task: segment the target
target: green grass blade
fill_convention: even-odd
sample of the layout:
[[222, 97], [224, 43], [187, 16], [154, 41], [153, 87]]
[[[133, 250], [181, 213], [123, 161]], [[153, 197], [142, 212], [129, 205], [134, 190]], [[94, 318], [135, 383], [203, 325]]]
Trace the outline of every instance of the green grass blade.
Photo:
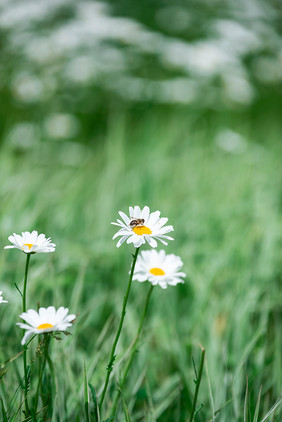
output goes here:
[[90, 389], [94, 405], [94, 409], [93, 412], [95, 419], [95, 421], [100, 422], [100, 417], [98, 401], [95, 389], [92, 384], [89, 383], [88, 385]]
[[261, 396], [262, 386], [260, 388], [257, 402], [254, 416], [253, 421], [253, 422], [257, 422], [258, 420], [259, 411], [260, 403]]
[[127, 405], [124, 398], [123, 392], [120, 385], [118, 383], [118, 388], [120, 395], [120, 396], [122, 400], [123, 407], [125, 419], [125, 422], [131, 422], [131, 421]]
[[[155, 410], [152, 396], [148, 380], [146, 377], [146, 387], [147, 399], [149, 407], [149, 411], [150, 419], [152, 422], [156, 422], [156, 418], [157, 419], [155, 416], [156, 413]], [[160, 415], [162, 414], [162, 410], [161, 409]], [[167, 403], [167, 400], [166, 401]]]
[[248, 422], [248, 378], [247, 381], [246, 389], [245, 393], [244, 408], [244, 422]]
[[1, 406], [2, 412], [3, 422], [8, 422], [7, 414], [6, 412], [2, 398], [0, 398], [1, 402]]
[[281, 404], [282, 402], [282, 395], [275, 403], [264, 417], [260, 422], [265, 422], [276, 410]]
[[[230, 399], [219, 408], [215, 411], [215, 417], [227, 406], [231, 403], [232, 403], [233, 399]], [[212, 422], [211, 420], [210, 422]]]
[[90, 422], [89, 402], [89, 396], [88, 383], [86, 367], [85, 362], [84, 360], [84, 404], [86, 419], [87, 422]]
[[205, 371], [207, 379], [209, 392], [210, 403], [212, 411], [212, 421], [214, 421], [215, 417], [215, 408], [213, 395], [212, 390], [211, 383], [209, 375], [207, 359], [205, 361]]
[[9, 404], [9, 408], [8, 412], [10, 413], [11, 412], [14, 405], [16, 401], [17, 397], [20, 392], [22, 388], [22, 386], [23, 378], [22, 378], [19, 383], [11, 399]]

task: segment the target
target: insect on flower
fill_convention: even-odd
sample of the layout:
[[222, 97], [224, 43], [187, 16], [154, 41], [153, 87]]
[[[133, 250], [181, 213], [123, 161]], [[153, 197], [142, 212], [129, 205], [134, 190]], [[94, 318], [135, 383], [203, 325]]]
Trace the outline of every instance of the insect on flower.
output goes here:
[[168, 218], [164, 217], [160, 217], [160, 211], [150, 212], [149, 206], [145, 206], [142, 210], [139, 206], [129, 207], [129, 217], [122, 211], [119, 212], [121, 219], [117, 219], [117, 222], [112, 222], [112, 224], [117, 226], [121, 229], [113, 236], [113, 240], [117, 237], [121, 237], [117, 243], [117, 247], [120, 247], [126, 240], [127, 244], [133, 243], [134, 247], [139, 247], [147, 242], [152, 248], [157, 247], [157, 240], [166, 245], [167, 245], [166, 240], [174, 240], [166, 234], [174, 230], [172, 225], [166, 225]]
[[133, 217], [131, 217], [132, 221], [131, 219], [129, 226], [133, 229], [135, 227], [139, 226], [143, 226], [145, 222], [145, 219], [141, 218], [143, 219], [136, 219]]

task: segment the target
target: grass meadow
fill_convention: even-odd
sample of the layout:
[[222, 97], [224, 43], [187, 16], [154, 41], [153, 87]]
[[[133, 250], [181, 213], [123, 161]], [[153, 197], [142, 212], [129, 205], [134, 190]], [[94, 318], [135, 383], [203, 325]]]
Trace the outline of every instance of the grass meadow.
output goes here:
[[[279, 406], [265, 419], [268, 412], [281, 396], [282, 387], [281, 238], [282, 181], [281, 176], [281, 120], [274, 106], [269, 102], [245, 111], [207, 112], [186, 108], [137, 107], [133, 110], [117, 106], [109, 109], [92, 133], [95, 142], [82, 143], [58, 140], [43, 139], [31, 147], [22, 148], [8, 141], [2, 143], [0, 153], [0, 247], [5, 247], [9, 234], [35, 229], [51, 237], [58, 247], [53, 254], [36, 254], [31, 257], [28, 287], [27, 306], [64, 306], [79, 315], [70, 335], [51, 343], [51, 354], [55, 370], [52, 402], [44, 420], [61, 422], [86, 420], [84, 392], [85, 366], [89, 383], [101, 394], [110, 350], [117, 327], [134, 247], [125, 244], [118, 250], [111, 239], [116, 230], [109, 222], [117, 220], [119, 209], [127, 213], [129, 205], [149, 205], [151, 210], [160, 210], [174, 227], [173, 239], [165, 249], [180, 256], [184, 263], [185, 283], [162, 290], [158, 285], [154, 288], [138, 351], [122, 392], [122, 398], [115, 421], [182, 422], [189, 421], [195, 385], [193, 363], [198, 367], [201, 354], [200, 344], [206, 349], [206, 358], [197, 404], [200, 409], [195, 418], [197, 422], [228, 422], [281, 421], [282, 411]], [[22, 375], [22, 359], [16, 356], [21, 350], [22, 331], [15, 325], [21, 312], [21, 299], [13, 283], [22, 287], [25, 261], [25, 256], [18, 251], [2, 250], [0, 257], [1, 290], [9, 303], [0, 305], [1, 336], [0, 351], [1, 372], [0, 393], [10, 421], [24, 421], [21, 410], [13, 417], [23, 396], [20, 386]], [[133, 281], [123, 329], [118, 345], [116, 362], [104, 405], [103, 421], [109, 417], [113, 398], [128, 356], [128, 349], [136, 334], [149, 284]], [[30, 346], [28, 360], [35, 373], [37, 363], [35, 339]], [[233, 143], [226, 140], [226, 129], [238, 135]], [[90, 393], [90, 411], [94, 407]], [[97, 420], [91, 412], [90, 421]]]

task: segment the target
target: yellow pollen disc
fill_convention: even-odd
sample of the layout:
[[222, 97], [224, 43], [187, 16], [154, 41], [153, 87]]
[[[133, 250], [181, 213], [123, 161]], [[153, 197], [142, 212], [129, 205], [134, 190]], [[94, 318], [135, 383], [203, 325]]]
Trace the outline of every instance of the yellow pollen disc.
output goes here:
[[149, 227], [143, 226], [137, 226], [133, 228], [134, 233], [138, 235], [149, 234], [153, 233], [152, 232]]
[[27, 243], [22, 246], [28, 246], [29, 250], [30, 250], [33, 245], [34, 244], [27, 244]]
[[158, 268], [152, 268], [148, 271], [150, 271], [150, 273], [156, 276], [160, 276], [165, 275], [165, 273], [162, 269]]
[[52, 326], [54, 325], [47, 323], [42, 323], [44, 324], [41, 324], [36, 328], [40, 330], [41, 329], [45, 329], [54, 327]]

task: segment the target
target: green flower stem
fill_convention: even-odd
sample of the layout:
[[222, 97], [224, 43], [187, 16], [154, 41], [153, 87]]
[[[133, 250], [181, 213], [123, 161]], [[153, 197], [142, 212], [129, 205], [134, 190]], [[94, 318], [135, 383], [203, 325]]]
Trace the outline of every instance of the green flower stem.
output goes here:
[[36, 422], [36, 416], [38, 401], [40, 388], [42, 377], [42, 359], [40, 355], [38, 358], [38, 374], [39, 374], [38, 378], [38, 382], [35, 396], [33, 408], [34, 418], [34, 422]]
[[140, 247], [137, 247], [135, 253], [133, 256], [133, 258], [131, 270], [128, 284], [125, 296], [124, 297], [122, 310], [120, 322], [118, 328], [113, 344], [111, 351], [110, 358], [107, 368], [107, 373], [105, 382], [100, 401], [100, 412], [104, 400], [108, 385], [110, 377], [111, 372], [112, 372], [115, 359], [116, 355], [115, 354], [116, 348], [121, 332], [126, 312], [126, 307], [131, 286], [136, 262]]
[[33, 409], [35, 421], [36, 421], [37, 406], [38, 406], [39, 393], [41, 392], [43, 406], [42, 406], [44, 409], [43, 397], [42, 380], [44, 371], [48, 357], [48, 351], [50, 339], [50, 336], [46, 333], [42, 335], [44, 336], [43, 340], [43, 360], [41, 356], [39, 358], [39, 374], [37, 388], [34, 403]]
[[31, 255], [29, 252], [27, 255], [25, 270], [25, 273], [24, 284], [22, 300], [23, 300], [23, 312], [26, 312], [26, 296], [27, 280], [29, 264]]
[[123, 376], [119, 385], [121, 387], [120, 388], [115, 398], [112, 409], [112, 416], [114, 416], [115, 415], [119, 400], [122, 389], [125, 383], [126, 379], [134, 358], [135, 354], [137, 350], [138, 343], [143, 326], [144, 322], [148, 309], [150, 298], [154, 287], [152, 284], [147, 294], [146, 300], [142, 315], [141, 316], [138, 329], [137, 334], [134, 341], [132, 345], [130, 358], [127, 365]]
[[196, 384], [193, 402], [192, 406], [192, 410], [189, 422], [193, 422], [195, 414], [196, 408], [197, 399], [201, 381], [204, 366], [205, 358], [205, 348], [201, 346], [201, 358], [200, 365], [197, 377], [195, 381], [195, 386]]
[[[24, 400], [25, 402], [25, 406], [26, 418], [29, 414], [29, 411], [27, 395], [28, 391], [28, 384], [27, 363], [27, 346], [25, 345], [22, 347], [24, 348], [23, 353], [23, 361], [24, 371], [25, 391], [25, 396]], [[31, 253], [30, 255], [28, 252], [26, 261], [25, 272], [24, 285], [22, 298], [23, 304], [23, 312], [26, 312], [26, 294], [27, 282], [28, 272], [30, 259]], [[25, 330], [22, 331], [25, 332]]]
[[42, 375], [42, 362], [41, 343], [40, 336], [38, 336], [38, 345], [37, 349], [38, 361], [38, 380], [36, 392], [33, 406], [34, 420], [34, 422], [36, 422], [36, 416], [38, 401], [40, 388]]
[[44, 353], [42, 369], [40, 384], [40, 389], [42, 402], [42, 406], [44, 410], [43, 419], [45, 421], [47, 411], [48, 401], [48, 393], [50, 392], [47, 392], [47, 398], [46, 395], [46, 391], [44, 391], [42, 383], [42, 380], [46, 364], [47, 361], [49, 356], [49, 345], [51, 337], [52, 336], [48, 333], [45, 333], [43, 334], [44, 338]]

